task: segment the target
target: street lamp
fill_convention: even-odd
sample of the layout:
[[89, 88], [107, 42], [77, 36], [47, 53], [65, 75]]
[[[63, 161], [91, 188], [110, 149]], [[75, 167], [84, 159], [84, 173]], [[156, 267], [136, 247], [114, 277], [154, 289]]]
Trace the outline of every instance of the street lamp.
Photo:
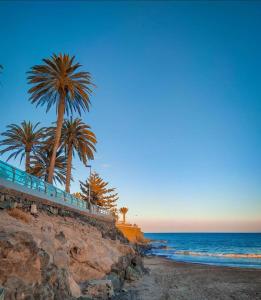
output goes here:
[[90, 170], [89, 179], [89, 189], [88, 193], [89, 195], [88, 194], [89, 201], [90, 211], [91, 209], [91, 187], [90, 183], [91, 177], [91, 165], [87, 165], [87, 166]]

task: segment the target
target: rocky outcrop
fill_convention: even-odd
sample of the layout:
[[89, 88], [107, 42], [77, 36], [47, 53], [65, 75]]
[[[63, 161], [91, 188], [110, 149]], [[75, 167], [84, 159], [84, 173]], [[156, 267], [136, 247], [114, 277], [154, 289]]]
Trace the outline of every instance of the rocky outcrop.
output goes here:
[[119, 230], [129, 241], [133, 243], [137, 243], [141, 245], [149, 243], [148, 242], [148, 241], [144, 236], [143, 232], [142, 232], [140, 227], [139, 227], [135, 224], [120, 223], [116, 223], [116, 226]]
[[[6, 300], [13, 299], [57, 299], [104, 299], [108, 299], [120, 290], [124, 279], [132, 280], [143, 273], [142, 261], [137, 256], [137, 251], [131, 246], [117, 237], [114, 232], [114, 239], [105, 236], [105, 232], [101, 232], [101, 228], [91, 225], [80, 218], [74, 218], [57, 214], [50, 214], [43, 211], [33, 216], [28, 212], [23, 211], [19, 214], [20, 208], [16, 213], [5, 210], [0, 210], [0, 286], [4, 287]], [[28, 218], [20, 214], [27, 214]]]
[[16, 191], [8, 189], [1, 185], [0, 186], [0, 209], [11, 209], [16, 207], [22, 209], [23, 211], [30, 212], [36, 214], [39, 212], [44, 212], [51, 216], [71, 217], [73, 219], [95, 227], [102, 235], [102, 237], [107, 238], [114, 240], [119, 240], [123, 243], [128, 243], [128, 241], [120, 231], [116, 228], [114, 220], [109, 220], [105, 218], [101, 217], [97, 215], [89, 215], [87, 216], [81, 213], [74, 210], [70, 210], [64, 206], [54, 204], [56, 203], [46, 203], [41, 199], [31, 195]]

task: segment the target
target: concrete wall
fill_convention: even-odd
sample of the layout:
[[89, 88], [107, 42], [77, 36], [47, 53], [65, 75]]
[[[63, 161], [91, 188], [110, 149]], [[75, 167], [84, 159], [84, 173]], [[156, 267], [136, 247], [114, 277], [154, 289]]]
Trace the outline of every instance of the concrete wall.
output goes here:
[[40, 198], [26, 193], [21, 191], [16, 191], [5, 187], [0, 184], [0, 209], [8, 209], [16, 207], [28, 212], [32, 212], [32, 205], [36, 205], [37, 211], [41, 212], [42, 211], [46, 212], [49, 215], [57, 215], [65, 217], [70, 217], [89, 224], [95, 227], [101, 231], [103, 237], [113, 239], [113, 240], [117, 239], [126, 244], [127, 240], [120, 231], [116, 228], [114, 220], [103, 216], [86, 213], [54, 203], [45, 199]]

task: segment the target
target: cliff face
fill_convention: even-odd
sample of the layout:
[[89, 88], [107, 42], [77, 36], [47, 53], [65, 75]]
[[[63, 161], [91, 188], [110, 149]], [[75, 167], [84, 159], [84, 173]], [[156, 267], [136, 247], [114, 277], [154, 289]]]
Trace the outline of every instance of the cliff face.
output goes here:
[[143, 271], [136, 262], [137, 258], [134, 249], [121, 238], [117, 241], [117, 234], [114, 234], [114, 240], [107, 238], [101, 230], [81, 220], [57, 215], [51, 215], [43, 211], [38, 213], [36, 217], [28, 213], [16, 208], [12, 210], [0, 210], [0, 283], [5, 289], [5, 299], [74, 299], [87, 294], [94, 300], [96, 296], [105, 299], [113, 294], [113, 286], [119, 288], [124, 277], [130, 277]]
[[135, 243], [141, 244], [145, 244], [149, 241], [144, 237], [143, 231], [142, 233], [141, 228], [136, 225], [121, 223], [117, 223], [116, 226], [130, 242]]

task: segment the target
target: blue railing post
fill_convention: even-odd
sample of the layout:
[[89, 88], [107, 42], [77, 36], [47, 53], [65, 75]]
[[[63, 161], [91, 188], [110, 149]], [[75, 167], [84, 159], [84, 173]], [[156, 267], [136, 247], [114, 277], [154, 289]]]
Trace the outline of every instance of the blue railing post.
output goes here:
[[15, 180], [15, 168], [12, 167], [13, 174], [12, 178], [12, 182], [16, 181]]
[[33, 177], [29, 176], [30, 180], [30, 187], [32, 190], [32, 178]]

